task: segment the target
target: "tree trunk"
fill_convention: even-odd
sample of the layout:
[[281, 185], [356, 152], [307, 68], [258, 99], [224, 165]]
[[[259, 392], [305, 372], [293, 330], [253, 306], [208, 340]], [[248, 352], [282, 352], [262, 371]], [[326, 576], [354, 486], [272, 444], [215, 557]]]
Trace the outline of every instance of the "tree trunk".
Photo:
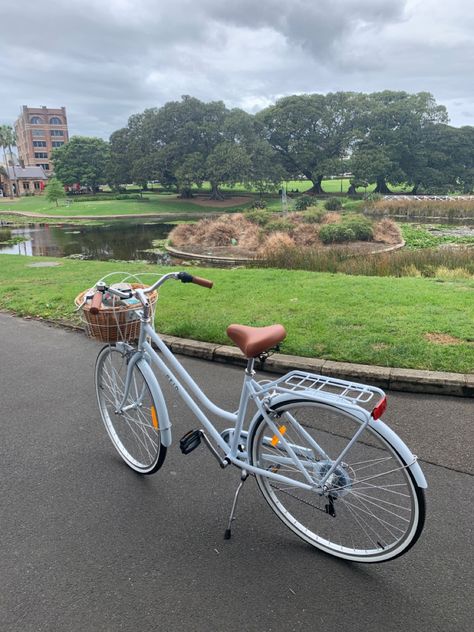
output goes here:
[[8, 146], [9, 150], [10, 160], [13, 171], [13, 173], [15, 185], [17, 197], [19, 197], [20, 193], [19, 192], [19, 184], [16, 176], [16, 172], [13, 158], [13, 154], [11, 145]]
[[6, 155], [5, 146], [3, 146], [3, 152], [5, 165], [7, 180], [8, 180], [9, 194], [10, 199], [13, 199], [13, 189], [12, 182], [9, 175], [9, 167]]
[[193, 197], [191, 188], [189, 187], [182, 187], [180, 191], [179, 198], [184, 199], [190, 199]]
[[389, 189], [385, 181], [384, 177], [381, 176], [377, 178], [375, 191], [373, 192], [381, 194], [388, 195], [392, 193]]
[[306, 194], [313, 195], [318, 195], [323, 194], [325, 193], [321, 185], [323, 177], [324, 176], [320, 175], [315, 178], [311, 177], [310, 180], [312, 181], [313, 185], [309, 190], [305, 192]]
[[217, 200], [221, 200], [225, 199], [221, 192], [220, 192], [218, 188], [218, 184], [216, 183], [211, 182], [211, 192], [210, 199]]

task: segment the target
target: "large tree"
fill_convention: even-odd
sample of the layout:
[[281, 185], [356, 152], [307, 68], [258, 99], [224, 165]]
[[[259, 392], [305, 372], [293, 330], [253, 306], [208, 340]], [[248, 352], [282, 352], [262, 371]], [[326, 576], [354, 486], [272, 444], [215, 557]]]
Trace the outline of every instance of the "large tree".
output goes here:
[[54, 150], [52, 154], [55, 175], [66, 185], [79, 183], [84, 186], [90, 187], [94, 193], [100, 185], [106, 183], [109, 157], [109, 144], [101, 138], [73, 136], [68, 143]]
[[281, 163], [290, 176], [297, 177], [304, 176], [313, 183], [310, 193], [323, 193], [321, 183], [324, 176], [341, 170], [350, 151], [358, 121], [361, 94], [338, 92], [325, 95], [317, 94], [294, 95], [280, 99], [273, 105], [265, 109], [256, 115], [262, 130], [263, 137], [279, 155]]
[[107, 165], [107, 171], [106, 176], [108, 184], [114, 189], [118, 189], [122, 185], [132, 182], [132, 166], [129, 145], [130, 141], [128, 128], [123, 128], [116, 131], [110, 136], [109, 143], [109, 159]]
[[248, 158], [246, 169], [242, 171], [238, 180], [256, 188], [261, 193], [278, 189], [287, 174], [282, 165], [278, 155], [268, 142], [263, 138], [261, 125], [255, 116], [237, 108], [230, 111], [224, 123], [224, 138], [229, 142], [244, 150]]
[[426, 138], [426, 129], [439, 124], [448, 122], [446, 108], [437, 104], [433, 96], [425, 92], [410, 94], [403, 92], [385, 91], [366, 95], [364, 110], [358, 120], [357, 140], [353, 143], [351, 159], [351, 169], [356, 179], [369, 181], [376, 184], [376, 193], [390, 193], [387, 183], [398, 184], [406, 183], [416, 185], [419, 170], [427, 162], [423, 143]]
[[[128, 126], [128, 148], [131, 165], [131, 173], [135, 181], [140, 177], [148, 179], [156, 179], [166, 186], [177, 186], [183, 197], [190, 197], [193, 184], [200, 184], [204, 180], [209, 180], [213, 183], [211, 197], [220, 197], [219, 184], [236, 182], [236, 168], [239, 164], [242, 170], [237, 180], [248, 176], [249, 168], [248, 161], [242, 156], [248, 150], [235, 139], [226, 127], [226, 122], [230, 114], [223, 102], [204, 103], [198, 99], [184, 95], [180, 101], [169, 102], [159, 109], [150, 109], [130, 118]], [[221, 165], [217, 164], [219, 159], [225, 162]]]

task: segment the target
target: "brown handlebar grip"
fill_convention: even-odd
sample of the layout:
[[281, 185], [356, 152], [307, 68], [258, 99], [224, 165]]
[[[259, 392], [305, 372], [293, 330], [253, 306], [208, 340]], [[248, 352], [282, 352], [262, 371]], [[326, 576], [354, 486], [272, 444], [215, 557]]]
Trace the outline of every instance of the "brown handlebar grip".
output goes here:
[[210, 289], [213, 287], [213, 281], [208, 280], [200, 277], [194, 276], [193, 275], [192, 283], [197, 284]]
[[99, 291], [97, 291], [93, 297], [90, 307], [90, 314], [91, 314], [95, 315], [99, 313], [99, 310], [102, 303], [102, 297], [103, 293]]

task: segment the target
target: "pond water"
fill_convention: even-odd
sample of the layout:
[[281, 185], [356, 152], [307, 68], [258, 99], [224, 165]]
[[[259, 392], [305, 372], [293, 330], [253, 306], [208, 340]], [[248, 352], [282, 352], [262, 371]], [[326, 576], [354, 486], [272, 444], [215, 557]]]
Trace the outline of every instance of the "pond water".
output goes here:
[[[60, 226], [54, 225], [0, 226], [0, 254], [19, 254], [29, 256], [52, 256], [57, 257], [76, 256], [83, 259], [106, 260], [114, 259], [121, 260], [143, 260], [158, 261], [164, 256], [152, 251], [154, 240], [164, 240], [175, 225], [161, 222], [150, 222], [134, 223], [119, 221], [105, 225], [64, 225]], [[9, 244], [1, 243], [9, 240]], [[19, 243], [12, 243], [17, 239]]]

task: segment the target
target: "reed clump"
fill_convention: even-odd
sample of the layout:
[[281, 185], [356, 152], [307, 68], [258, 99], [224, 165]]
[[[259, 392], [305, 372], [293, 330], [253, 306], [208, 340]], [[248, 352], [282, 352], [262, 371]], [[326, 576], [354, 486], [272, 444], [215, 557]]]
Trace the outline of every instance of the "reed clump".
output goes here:
[[376, 217], [391, 217], [397, 219], [419, 219], [453, 221], [456, 220], [474, 220], [474, 198], [461, 198], [428, 200], [420, 199], [409, 199], [402, 197], [401, 198], [383, 199], [368, 201], [364, 208], [364, 214]]

